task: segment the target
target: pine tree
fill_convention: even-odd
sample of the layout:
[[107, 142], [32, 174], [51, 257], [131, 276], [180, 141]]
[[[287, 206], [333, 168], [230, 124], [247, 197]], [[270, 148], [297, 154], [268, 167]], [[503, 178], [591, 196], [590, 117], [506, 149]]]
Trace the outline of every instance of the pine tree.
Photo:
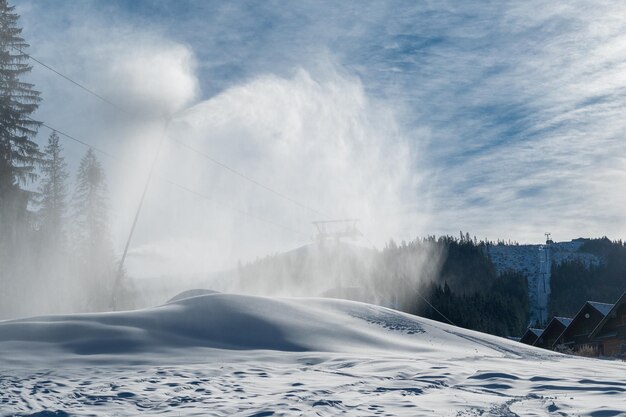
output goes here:
[[[80, 299], [75, 292], [81, 287], [76, 284], [76, 276], [69, 250], [65, 224], [67, 216], [67, 187], [66, 182], [68, 177], [66, 164], [62, 155], [62, 148], [59, 142], [59, 136], [53, 131], [48, 139], [48, 143], [44, 150], [44, 155], [41, 167], [40, 197], [38, 201], [41, 207], [38, 213], [39, 226], [36, 238], [31, 246], [36, 248], [36, 262], [30, 261], [38, 267], [35, 282], [29, 289], [30, 298], [42, 300], [50, 311], [62, 311], [73, 305]], [[55, 294], [54, 298], [49, 296]]]
[[90, 148], [82, 159], [78, 170], [76, 190], [74, 200], [77, 250], [80, 256], [81, 263], [80, 268], [83, 281], [89, 296], [87, 301], [90, 309], [100, 310], [106, 308], [111, 298], [111, 294], [114, 277], [114, 265], [112, 245], [109, 237], [107, 207], [107, 188], [104, 170], [91, 149]]
[[29, 117], [37, 108], [40, 101], [40, 93], [34, 89], [32, 84], [21, 81], [21, 77], [31, 71], [32, 67], [27, 63], [28, 57], [23, 51], [29, 46], [21, 36], [22, 29], [17, 26], [19, 16], [14, 11], [14, 6], [9, 6], [6, 0], [0, 0], [0, 214], [7, 208], [9, 198], [14, 196], [16, 189], [19, 185], [36, 179], [35, 167], [41, 160], [42, 155], [33, 139], [40, 124]]
[[41, 207], [40, 212], [41, 226], [41, 230], [45, 237], [47, 242], [65, 242], [65, 235], [64, 220], [66, 215], [67, 203], [67, 190], [66, 181], [68, 177], [67, 166], [61, 153], [62, 147], [59, 142], [59, 137], [56, 132], [52, 132], [48, 140], [48, 144], [44, 150], [44, 158], [42, 166], [43, 182], [40, 190], [41, 194]]
[[40, 124], [29, 117], [37, 109], [40, 98], [33, 85], [21, 80], [31, 69], [27, 62], [28, 57], [23, 51], [29, 46], [21, 36], [22, 29], [18, 25], [19, 16], [14, 11], [14, 7], [8, 5], [6, 0], [0, 0], [0, 269], [0, 316], [10, 312], [18, 312], [23, 302], [21, 298], [27, 289], [32, 288], [34, 258], [32, 241], [31, 214], [27, 208], [33, 194], [20, 187], [36, 179], [35, 167], [41, 160], [41, 153], [33, 140]]

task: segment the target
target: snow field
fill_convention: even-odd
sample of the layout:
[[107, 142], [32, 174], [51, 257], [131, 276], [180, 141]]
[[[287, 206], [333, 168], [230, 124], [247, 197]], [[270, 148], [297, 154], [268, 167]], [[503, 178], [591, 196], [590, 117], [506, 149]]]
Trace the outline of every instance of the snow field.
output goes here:
[[325, 415], [408, 415], [477, 416], [554, 415], [609, 416], [626, 415], [626, 366], [622, 363], [567, 357], [517, 343], [363, 303], [324, 299], [281, 299], [224, 294], [202, 294], [188, 298], [180, 298], [155, 308], [126, 312], [42, 317], [0, 322], [0, 416], [131, 415], [216, 416]]

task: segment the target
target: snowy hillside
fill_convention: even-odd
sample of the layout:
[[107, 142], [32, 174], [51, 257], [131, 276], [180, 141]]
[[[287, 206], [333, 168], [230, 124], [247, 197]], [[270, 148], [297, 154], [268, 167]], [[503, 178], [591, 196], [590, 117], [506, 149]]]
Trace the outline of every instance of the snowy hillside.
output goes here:
[[584, 243], [590, 239], [579, 238], [568, 242], [551, 242], [547, 244], [505, 245], [487, 245], [487, 253], [499, 273], [511, 270], [520, 272], [527, 276], [531, 311], [529, 323], [541, 322], [546, 323], [550, 317], [548, 309], [548, 305], [550, 298], [550, 292], [551, 268], [553, 264], [558, 265], [566, 261], [578, 260], [586, 265], [599, 265], [601, 261], [596, 255], [580, 251]]
[[[255, 295], [304, 296], [323, 296], [340, 288], [366, 287], [372, 283], [372, 270], [376, 261], [376, 251], [368, 248], [349, 243], [338, 241], [324, 241], [305, 245], [290, 251], [265, 258], [239, 268], [238, 273], [239, 284], [233, 290]], [[338, 297], [355, 299], [359, 301], [374, 300], [373, 293], [363, 297]]]
[[180, 297], [160, 307], [126, 312], [41, 317], [0, 322], [0, 415], [48, 416], [85, 415], [339, 415], [551, 415], [615, 416], [626, 412], [626, 366], [622, 363], [567, 357], [492, 336], [465, 330], [364, 303], [324, 299], [281, 299], [214, 293], [190, 292], [191, 298]]

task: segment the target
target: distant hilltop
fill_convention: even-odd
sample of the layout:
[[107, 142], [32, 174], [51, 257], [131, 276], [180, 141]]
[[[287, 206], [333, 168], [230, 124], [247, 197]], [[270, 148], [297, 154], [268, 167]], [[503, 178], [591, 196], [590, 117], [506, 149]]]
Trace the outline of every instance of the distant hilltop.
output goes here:
[[499, 273], [511, 270], [522, 273], [527, 276], [529, 293], [530, 309], [530, 322], [545, 322], [549, 317], [548, 306], [550, 295], [550, 282], [552, 265], [577, 260], [589, 267], [593, 265], [599, 265], [602, 261], [599, 256], [581, 250], [586, 243], [591, 242], [591, 239], [579, 238], [564, 242], [555, 242], [548, 238], [545, 244], [486, 244], [488, 255]]

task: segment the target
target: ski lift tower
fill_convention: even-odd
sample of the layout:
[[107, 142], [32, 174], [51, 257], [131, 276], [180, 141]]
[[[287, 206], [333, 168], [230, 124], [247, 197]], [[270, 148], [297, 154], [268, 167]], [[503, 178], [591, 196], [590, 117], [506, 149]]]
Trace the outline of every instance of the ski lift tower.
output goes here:
[[311, 223], [316, 227], [317, 233], [315, 240], [320, 244], [330, 241], [338, 243], [343, 239], [350, 239], [355, 240], [363, 236], [357, 227], [358, 219], [340, 219], [336, 220], [315, 221]]
[[545, 233], [546, 239], [546, 243], [539, 246], [539, 280], [535, 289], [536, 293], [538, 320], [543, 323], [547, 322], [548, 316], [548, 303], [550, 295], [551, 265], [551, 246], [554, 242], [551, 238], [551, 233]]
[[316, 221], [312, 222], [317, 231], [315, 238], [319, 250], [329, 255], [335, 251], [334, 258], [339, 260], [337, 274], [336, 288], [334, 288], [335, 295], [341, 298], [349, 298], [346, 294], [347, 288], [344, 287], [346, 283], [345, 270], [345, 263], [346, 259], [342, 259], [342, 251], [340, 247], [343, 239], [356, 240], [364, 236], [357, 228], [358, 219], [340, 219], [334, 220]]

